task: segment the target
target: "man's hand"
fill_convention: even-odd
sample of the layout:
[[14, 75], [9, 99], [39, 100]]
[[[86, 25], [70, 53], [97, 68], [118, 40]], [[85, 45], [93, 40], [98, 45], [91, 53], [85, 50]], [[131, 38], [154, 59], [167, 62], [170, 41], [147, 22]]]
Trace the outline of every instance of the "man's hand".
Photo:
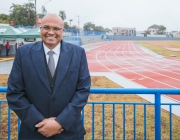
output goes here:
[[55, 121], [55, 117], [52, 117], [48, 119], [45, 119], [39, 123], [34, 126], [38, 128], [38, 132], [47, 137], [50, 137], [56, 134], [60, 134], [63, 130], [62, 126], [57, 122]]

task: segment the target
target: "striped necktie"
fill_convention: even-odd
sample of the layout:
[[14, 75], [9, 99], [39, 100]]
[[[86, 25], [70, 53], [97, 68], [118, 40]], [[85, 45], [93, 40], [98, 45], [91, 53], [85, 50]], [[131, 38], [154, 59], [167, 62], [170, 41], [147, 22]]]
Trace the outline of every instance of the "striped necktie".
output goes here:
[[52, 76], [53, 77], [54, 76], [55, 68], [55, 63], [53, 55], [55, 53], [53, 51], [49, 51], [48, 54], [49, 55], [48, 64], [49, 69]]

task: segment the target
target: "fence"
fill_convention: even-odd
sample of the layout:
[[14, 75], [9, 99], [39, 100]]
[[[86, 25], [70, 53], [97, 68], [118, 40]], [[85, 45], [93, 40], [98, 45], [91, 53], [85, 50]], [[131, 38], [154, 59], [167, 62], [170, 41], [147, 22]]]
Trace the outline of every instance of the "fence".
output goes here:
[[66, 37], [62, 39], [66, 42], [67, 42], [80, 46], [82, 45], [82, 39], [80, 37], [74, 36], [69, 36], [71, 37]]
[[[136, 108], [139, 104], [140, 105], [144, 106], [144, 121], [144, 125], [143, 127], [144, 131], [143, 138], [141, 139], [146, 139], [147, 135], [146, 129], [147, 127], [147, 122], [146, 117], [147, 109], [146, 111], [147, 106], [154, 106], [155, 110], [155, 119], [154, 117], [155, 123], [155, 134], [154, 139], [157, 140], [161, 140], [161, 130], [163, 127], [161, 124], [161, 106], [164, 105], [169, 106], [170, 111], [169, 112], [169, 137], [168, 139], [172, 140], [173, 135], [172, 134], [172, 127], [173, 129], [172, 122], [172, 106], [179, 106], [180, 104], [178, 103], [162, 103], [161, 100], [161, 95], [165, 95], [169, 94], [176, 95], [180, 95], [180, 89], [130, 89], [122, 88], [124, 89], [112, 88], [92, 88], [91, 90], [91, 94], [148, 94], [153, 94], [154, 96], [154, 103], [144, 102], [88, 102], [88, 106], [90, 104], [92, 107], [92, 120], [91, 127], [92, 125], [91, 139], [94, 140], [95, 138], [95, 130], [96, 126], [94, 124], [95, 116], [94, 112], [96, 111], [94, 109], [95, 105], [100, 104], [102, 105], [102, 130], [101, 134], [103, 140], [105, 139], [105, 108], [104, 108], [106, 104], [108, 104], [112, 105], [112, 132], [112, 138], [110, 139], [116, 139], [116, 123], [120, 123], [115, 121], [116, 114], [115, 107], [116, 105], [121, 104], [123, 109], [123, 124], [122, 122], [123, 128], [123, 135], [122, 133], [123, 138], [121, 139], [125, 140], [126, 138], [126, 106], [128, 105], [132, 105], [134, 109], [133, 114], [133, 131], [132, 136], [133, 134], [133, 139], [136, 140], [136, 118], [137, 120], [136, 113]], [[11, 112], [9, 108], [8, 109], [8, 132], [7, 130], [8, 136], [8, 140], [10, 140], [11, 134], [11, 126], [12, 128], [11, 121]], [[0, 87], [0, 92], [6, 92], [7, 88], [5, 87]], [[85, 113], [83, 109], [82, 114], [83, 120], [86, 120]], [[0, 108], [2, 103], [7, 102], [4, 100], [0, 100]], [[178, 137], [177, 139], [180, 139], [180, 133]], [[19, 125], [20, 121], [18, 121]], [[18, 129], [19, 131], [19, 126]]]

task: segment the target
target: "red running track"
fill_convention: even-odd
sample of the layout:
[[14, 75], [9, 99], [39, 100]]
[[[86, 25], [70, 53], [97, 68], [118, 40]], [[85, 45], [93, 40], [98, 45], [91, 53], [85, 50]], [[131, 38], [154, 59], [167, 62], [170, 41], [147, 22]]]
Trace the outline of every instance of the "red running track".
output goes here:
[[[113, 72], [122, 76], [126, 77], [126, 78], [143, 86], [149, 88], [180, 88], [180, 61], [168, 59], [155, 54], [151, 53], [145, 49], [142, 48], [137, 45], [132, 41], [113, 41], [109, 42], [97, 43], [93, 45], [98, 47], [94, 49], [86, 52], [90, 72]], [[178, 101], [180, 101], [180, 96], [178, 95], [169, 95], [169, 97], [174, 99]], [[92, 43], [91, 46], [93, 46]]]

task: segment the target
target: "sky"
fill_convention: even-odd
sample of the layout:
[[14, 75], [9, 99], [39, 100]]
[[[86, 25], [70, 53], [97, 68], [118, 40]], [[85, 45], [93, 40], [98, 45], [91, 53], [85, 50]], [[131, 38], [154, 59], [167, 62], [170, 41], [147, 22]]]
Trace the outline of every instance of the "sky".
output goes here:
[[[48, 13], [54, 13], [58, 14], [60, 10], [65, 11], [66, 15], [66, 22], [70, 23], [69, 19], [72, 19], [71, 25], [75, 25], [78, 26], [78, 19], [79, 17], [80, 28], [83, 28], [83, 25], [88, 22], [94, 23], [97, 26], [102, 26], [105, 28], [121, 27], [136, 28], [137, 31], [142, 31], [147, 30], [148, 27], [154, 24], [160, 25], [164, 25], [168, 31], [180, 31], [180, 0], [36, 0], [36, 7], [38, 13], [41, 13], [41, 7], [44, 5]], [[28, 3], [30, 0], [12, 0], [5, 0], [0, 6], [0, 13], [9, 14], [9, 9], [12, 3], [17, 4], [21, 4]], [[31, 2], [35, 2], [35, 0], [33, 0]]]

